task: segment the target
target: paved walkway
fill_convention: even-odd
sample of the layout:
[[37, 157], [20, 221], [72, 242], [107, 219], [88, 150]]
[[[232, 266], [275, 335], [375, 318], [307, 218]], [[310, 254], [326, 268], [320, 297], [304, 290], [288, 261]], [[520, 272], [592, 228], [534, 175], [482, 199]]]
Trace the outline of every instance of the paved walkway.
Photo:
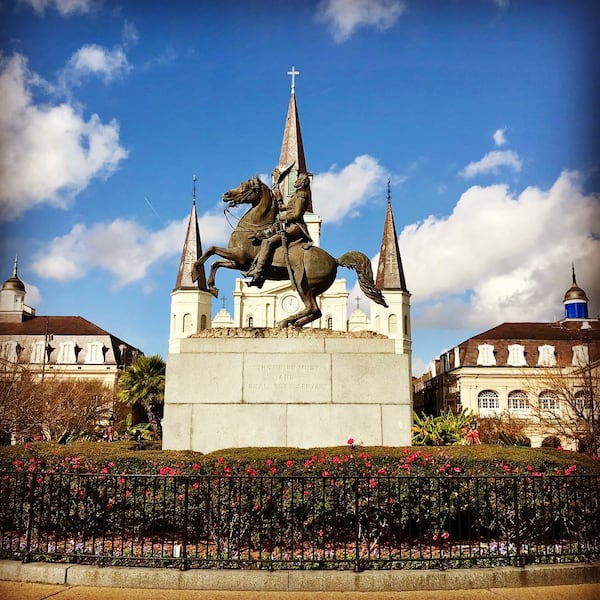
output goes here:
[[18, 561], [0, 560], [0, 600], [83, 600], [87, 599], [172, 600], [407, 600], [600, 600], [600, 563], [582, 564], [532, 565], [522, 568], [508, 567], [437, 570], [388, 570], [357, 573], [346, 571], [283, 571], [194, 569], [186, 571], [165, 568], [121, 567], [102, 567], [60, 563], [22, 563]]
[[315, 600], [504, 600], [598, 600], [600, 596], [600, 584], [592, 584], [486, 589], [416, 591], [394, 592], [328, 592], [210, 591], [188, 590], [155, 590], [131, 588], [72, 586], [4, 581], [0, 581], [0, 599], [5, 600], [108, 600], [125, 598], [129, 600]]

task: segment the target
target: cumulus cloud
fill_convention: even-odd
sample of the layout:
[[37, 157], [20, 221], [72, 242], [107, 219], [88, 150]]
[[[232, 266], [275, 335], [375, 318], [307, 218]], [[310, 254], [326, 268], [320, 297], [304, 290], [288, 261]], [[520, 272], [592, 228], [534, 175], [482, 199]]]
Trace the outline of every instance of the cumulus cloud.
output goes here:
[[[152, 265], [160, 261], [180, 254], [189, 216], [183, 219], [170, 222], [161, 230], [151, 231], [133, 220], [117, 219], [109, 223], [98, 223], [88, 227], [82, 224], [75, 225], [68, 234], [53, 239], [43, 253], [34, 259], [32, 269], [41, 277], [64, 281], [82, 278], [91, 270], [98, 269], [109, 273], [115, 277], [117, 288], [140, 280], [146, 277]], [[222, 215], [206, 214], [199, 219], [201, 232], [207, 232], [202, 241], [205, 246], [219, 243], [227, 239], [228, 227]]]
[[496, 146], [502, 146], [506, 144], [507, 140], [505, 135], [506, 131], [506, 128], [500, 128], [495, 131], [493, 135], [494, 142]]
[[408, 286], [412, 294], [413, 322], [421, 328], [487, 328], [504, 321], [552, 321], [562, 316], [562, 296], [570, 284], [570, 265], [573, 260], [577, 268], [578, 281], [591, 298], [600, 298], [600, 282], [597, 276], [597, 266], [600, 262], [600, 194], [583, 194], [580, 175], [565, 170], [548, 191], [529, 186], [516, 196], [504, 185], [482, 187], [474, 186], [462, 194], [451, 215], [444, 217], [428, 217], [425, 221], [405, 227], [399, 239]]
[[371, 198], [378, 194], [384, 187], [388, 177], [388, 172], [380, 165], [376, 159], [368, 155], [360, 155], [353, 162], [340, 170], [334, 164], [328, 172], [315, 175], [312, 184], [313, 206], [324, 222], [338, 222], [348, 217], [353, 217], [359, 214], [359, 209]]
[[87, 121], [76, 106], [67, 102], [60, 104], [35, 104], [32, 91], [45, 83], [37, 75], [29, 70], [25, 57], [17, 54], [0, 61], [0, 96], [3, 100], [3, 109], [0, 113], [0, 220], [11, 220], [37, 205], [45, 203], [62, 208], [67, 207], [74, 196], [88, 185], [92, 178], [109, 176], [129, 153], [119, 144], [119, 125], [114, 119], [104, 124], [95, 113]]
[[132, 70], [124, 50], [119, 46], [115, 46], [112, 50], [96, 44], [89, 44], [81, 47], [72, 55], [68, 63], [61, 73], [60, 77], [61, 85], [66, 89], [80, 84], [83, 79], [88, 76], [98, 76], [106, 83], [122, 77]]
[[359, 27], [373, 27], [381, 31], [385, 30], [393, 26], [406, 8], [406, 4], [401, 0], [321, 0], [318, 6], [317, 19], [327, 24], [335, 41], [340, 44], [350, 38]]
[[21, 4], [29, 6], [38, 14], [41, 15], [45, 13], [47, 9], [55, 9], [61, 16], [70, 16], [74, 14], [84, 14], [92, 11], [101, 3], [97, 0], [17, 0]]
[[491, 151], [478, 161], [471, 161], [459, 174], [465, 178], [471, 178], [478, 175], [491, 173], [498, 174], [504, 168], [509, 168], [520, 173], [522, 166], [522, 160], [516, 152], [509, 150], [503, 151]]

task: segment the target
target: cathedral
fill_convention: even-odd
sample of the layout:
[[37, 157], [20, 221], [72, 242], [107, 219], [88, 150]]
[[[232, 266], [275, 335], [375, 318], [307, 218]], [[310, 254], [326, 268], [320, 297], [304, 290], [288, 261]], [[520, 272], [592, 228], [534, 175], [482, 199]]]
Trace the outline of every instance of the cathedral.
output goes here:
[[[251, 287], [245, 279], [236, 279], [233, 294], [233, 316], [223, 307], [212, 318], [212, 297], [207, 287], [204, 269], [196, 283], [192, 281], [192, 265], [202, 254], [201, 238], [197, 218], [195, 191], [175, 287], [171, 294], [171, 316], [169, 342], [169, 352], [177, 351], [178, 341], [207, 328], [273, 328], [280, 321], [298, 311], [303, 304], [290, 281], [266, 281], [261, 288]], [[369, 316], [358, 307], [348, 316], [348, 292], [345, 279], [337, 279], [331, 287], [318, 298], [322, 317], [305, 327], [353, 332], [372, 330], [395, 340], [397, 353], [411, 355], [410, 294], [407, 289], [393, 216], [390, 191], [388, 182], [387, 207], [384, 220], [379, 264], [374, 283], [384, 294], [388, 307], [381, 306], [370, 300], [363, 300], [369, 303]], [[285, 205], [294, 192], [294, 184], [301, 173], [308, 173], [294, 85], [292, 85], [277, 168], [281, 173], [290, 165], [295, 165], [280, 183], [279, 187]], [[321, 219], [310, 203], [303, 218], [314, 246], [321, 245]]]

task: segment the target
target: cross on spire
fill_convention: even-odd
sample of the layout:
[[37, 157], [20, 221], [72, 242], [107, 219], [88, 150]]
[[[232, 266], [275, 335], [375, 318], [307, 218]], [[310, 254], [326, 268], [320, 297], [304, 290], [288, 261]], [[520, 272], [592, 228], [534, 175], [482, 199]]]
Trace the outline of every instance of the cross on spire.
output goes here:
[[301, 73], [295, 70], [295, 66], [292, 66], [291, 71], [290, 72], [289, 70], [287, 74], [291, 76], [292, 80], [291, 86], [291, 90], [292, 94], [295, 93], [295, 76], [300, 74]]

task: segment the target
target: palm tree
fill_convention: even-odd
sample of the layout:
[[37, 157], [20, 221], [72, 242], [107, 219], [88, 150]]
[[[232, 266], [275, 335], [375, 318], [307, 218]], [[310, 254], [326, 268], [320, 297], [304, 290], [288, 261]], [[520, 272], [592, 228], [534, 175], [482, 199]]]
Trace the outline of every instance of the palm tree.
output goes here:
[[162, 435], [160, 422], [163, 413], [166, 364], [160, 355], [153, 355], [149, 356], [141, 356], [120, 376], [118, 397], [130, 406], [138, 405], [145, 411], [154, 436], [159, 440]]

